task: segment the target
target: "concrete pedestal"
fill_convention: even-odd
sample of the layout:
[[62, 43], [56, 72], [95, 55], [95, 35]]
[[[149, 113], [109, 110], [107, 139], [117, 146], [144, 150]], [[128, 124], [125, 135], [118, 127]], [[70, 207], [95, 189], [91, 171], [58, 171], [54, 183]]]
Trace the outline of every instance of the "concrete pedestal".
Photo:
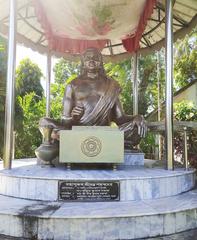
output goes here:
[[[14, 166], [12, 170], [0, 170], [0, 235], [29, 239], [56, 240], [97, 240], [134, 239], [166, 235], [197, 228], [197, 190], [192, 190], [195, 184], [195, 170], [185, 171], [182, 169], [178, 169], [174, 171], [169, 171], [159, 168], [145, 169], [147, 168], [127, 168], [115, 171], [109, 170], [66, 170], [66, 168], [43, 168], [37, 165], [35, 159], [28, 160], [14, 161]], [[67, 202], [58, 200], [58, 185], [59, 181], [93, 181], [115, 181], [120, 183], [120, 200], [107, 202]]]

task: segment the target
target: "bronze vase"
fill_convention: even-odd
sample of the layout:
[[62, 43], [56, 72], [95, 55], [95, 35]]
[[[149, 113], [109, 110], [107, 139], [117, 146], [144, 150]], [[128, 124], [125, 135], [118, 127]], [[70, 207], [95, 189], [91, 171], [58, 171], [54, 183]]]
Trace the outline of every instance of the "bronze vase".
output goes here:
[[41, 127], [40, 130], [43, 136], [43, 142], [35, 151], [36, 157], [37, 155], [38, 160], [40, 160], [41, 164], [46, 165], [52, 165], [52, 160], [56, 158], [57, 157], [59, 152], [59, 148], [58, 144], [52, 143], [51, 142], [51, 138], [52, 128], [45, 127]]

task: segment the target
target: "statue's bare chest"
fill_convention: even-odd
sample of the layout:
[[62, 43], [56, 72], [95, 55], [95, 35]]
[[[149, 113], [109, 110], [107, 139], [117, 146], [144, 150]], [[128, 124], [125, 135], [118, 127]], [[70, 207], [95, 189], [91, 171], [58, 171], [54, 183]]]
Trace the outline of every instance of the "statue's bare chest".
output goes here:
[[75, 99], [79, 101], [85, 101], [89, 99], [89, 100], [93, 99], [97, 100], [96, 99], [100, 98], [105, 92], [106, 85], [104, 81], [95, 81], [93, 80], [89, 81], [83, 80], [76, 86], [75, 87]]

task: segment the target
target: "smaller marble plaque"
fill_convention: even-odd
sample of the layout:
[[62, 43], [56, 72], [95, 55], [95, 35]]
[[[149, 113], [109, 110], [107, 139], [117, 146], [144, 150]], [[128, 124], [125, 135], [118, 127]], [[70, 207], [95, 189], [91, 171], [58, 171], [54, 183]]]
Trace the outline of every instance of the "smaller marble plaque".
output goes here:
[[119, 201], [120, 199], [119, 192], [120, 194], [120, 185], [118, 181], [59, 181], [59, 187], [58, 198], [59, 200], [68, 201]]

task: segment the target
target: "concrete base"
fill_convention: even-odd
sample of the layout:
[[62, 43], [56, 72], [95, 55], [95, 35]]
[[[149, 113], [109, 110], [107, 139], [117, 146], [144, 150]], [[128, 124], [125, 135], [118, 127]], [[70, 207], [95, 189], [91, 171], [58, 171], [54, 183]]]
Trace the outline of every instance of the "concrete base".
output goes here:
[[111, 240], [120, 239], [125, 240], [166, 235], [197, 228], [197, 191], [195, 190], [188, 193], [163, 199], [128, 202], [83, 203], [67, 203], [47, 202], [33, 201], [0, 196], [0, 234], [14, 237], [31, 239], [54, 240]]
[[[143, 239], [141, 237], [141, 240], [172, 240], [172, 239], [175, 240], [197, 240], [197, 228], [188, 230], [178, 233], [171, 234], [169, 235], [154, 237], [147, 238]], [[27, 240], [27, 238], [21, 238], [21, 237], [19, 238], [13, 237], [2, 235], [0, 235], [0, 240]]]
[[[168, 171], [156, 168], [150, 169], [145, 168], [111, 171], [113, 170], [103, 170], [99, 171], [91, 170], [69, 170], [57, 168], [43, 168], [36, 165], [36, 159], [13, 162], [15, 166], [12, 170], [0, 170], [0, 236], [9, 236], [21, 239], [56, 240], [125, 240], [160, 236], [177, 233], [183, 231], [197, 228], [197, 189], [190, 190], [194, 185], [194, 170], [186, 171], [181, 169], [174, 171]], [[57, 202], [57, 185], [58, 181], [63, 179], [66, 180], [102, 179], [109, 180], [120, 180], [121, 197], [119, 202]], [[29, 199], [40, 199], [41, 201]]]
[[67, 170], [64, 166], [55, 168], [43, 167], [36, 164], [36, 158], [32, 165], [14, 168], [11, 170], [0, 170], [0, 194], [7, 196], [9, 196], [34, 200], [51, 201], [58, 201], [58, 185], [59, 181], [96, 181], [94, 180], [101, 181], [101, 180], [108, 181], [118, 181], [120, 184], [120, 201], [124, 202], [126, 201], [130, 201], [161, 198], [176, 195], [186, 191], [188, 191], [194, 187], [195, 181], [194, 177], [195, 175], [194, 170], [186, 171], [183, 169], [178, 169], [174, 171], [168, 171], [161, 168], [153, 168], [149, 169], [145, 168], [135, 168], [121, 167], [121, 170], [117, 169], [117, 171], [109, 170]]

